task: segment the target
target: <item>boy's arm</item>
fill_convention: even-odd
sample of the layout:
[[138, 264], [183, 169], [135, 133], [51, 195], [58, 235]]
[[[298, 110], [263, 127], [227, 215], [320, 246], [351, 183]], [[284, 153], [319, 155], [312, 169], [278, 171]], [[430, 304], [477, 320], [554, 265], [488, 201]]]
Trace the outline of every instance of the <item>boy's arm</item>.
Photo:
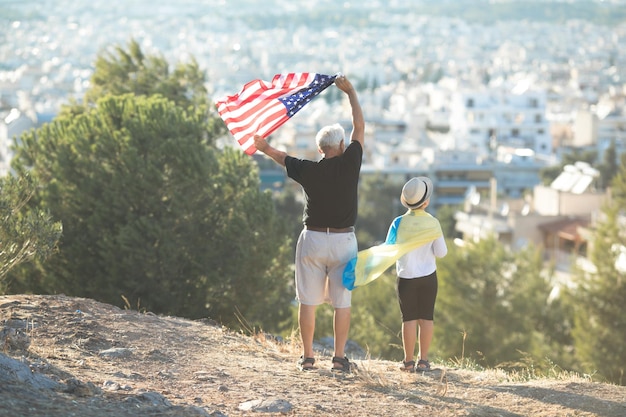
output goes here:
[[435, 240], [432, 247], [434, 255], [439, 258], [444, 257], [447, 253], [448, 251], [447, 246], [445, 240], [443, 236], [441, 236]]

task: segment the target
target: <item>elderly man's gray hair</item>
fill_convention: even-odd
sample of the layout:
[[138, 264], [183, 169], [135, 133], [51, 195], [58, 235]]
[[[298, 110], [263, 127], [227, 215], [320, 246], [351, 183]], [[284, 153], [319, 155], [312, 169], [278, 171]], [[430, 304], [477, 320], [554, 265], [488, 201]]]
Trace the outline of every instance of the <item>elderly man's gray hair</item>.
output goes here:
[[326, 126], [319, 130], [316, 136], [316, 143], [320, 150], [337, 148], [345, 137], [345, 129], [338, 123]]

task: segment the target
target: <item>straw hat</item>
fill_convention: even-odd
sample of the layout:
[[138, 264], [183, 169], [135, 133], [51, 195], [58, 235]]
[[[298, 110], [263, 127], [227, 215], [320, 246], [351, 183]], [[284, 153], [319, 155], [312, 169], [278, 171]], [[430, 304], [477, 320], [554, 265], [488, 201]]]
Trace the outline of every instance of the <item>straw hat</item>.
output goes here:
[[409, 209], [414, 209], [419, 207], [431, 197], [433, 190], [433, 182], [427, 177], [413, 177], [403, 187], [400, 199], [402, 204]]

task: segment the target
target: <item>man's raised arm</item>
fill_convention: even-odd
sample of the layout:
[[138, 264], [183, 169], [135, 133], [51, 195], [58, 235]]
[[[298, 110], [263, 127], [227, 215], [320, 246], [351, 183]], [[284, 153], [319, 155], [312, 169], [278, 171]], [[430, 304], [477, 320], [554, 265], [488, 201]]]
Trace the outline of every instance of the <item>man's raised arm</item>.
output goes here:
[[363, 114], [356, 91], [350, 82], [345, 76], [341, 75], [335, 79], [335, 85], [340, 89], [345, 92], [348, 96], [352, 111], [352, 119], [353, 127], [351, 135], [351, 140], [358, 141], [364, 149], [365, 125]]
[[262, 152], [271, 158], [277, 163], [282, 166], [285, 166], [285, 159], [287, 155], [285, 152], [276, 149], [267, 143], [267, 141], [259, 135], [254, 135], [254, 142], [256, 149]]

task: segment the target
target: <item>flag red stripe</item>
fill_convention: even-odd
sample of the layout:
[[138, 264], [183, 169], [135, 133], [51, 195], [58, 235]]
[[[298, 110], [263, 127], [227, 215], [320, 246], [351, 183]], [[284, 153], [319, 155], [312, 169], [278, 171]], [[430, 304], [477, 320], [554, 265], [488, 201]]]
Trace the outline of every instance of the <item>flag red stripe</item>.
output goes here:
[[226, 124], [231, 133], [246, 153], [251, 154], [255, 152], [253, 137], [256, 133], [266, 138], [289, 119], [285, 105], [278, 99], [289, 96], [310, 85], [317, 75], [313, 73], [276, 74], [271, 83], [260, 80], [254, 80], [247, 83], [238, 94], [232, 95], [220, 100], [216, 101], [218, 112]]
[[263, 122], [265, 118], [272, 118], [277, 114], [286, 114], [286, 108], [279, 102], [272, 103], [256, 112], [251, 114], [241, 121], [233, 121], [227, 122], [229, 129], [234, 136], [250, 134], [254, 135], [255, 134], [254, 130]]
[[[219, 103], [218, 107], [220, 115], [224, 114], [226, 124], [253, 116], [259, 109], [267, 105], [270, 101], [293, 93], [296, 88], [300, 88], [309, 83], [308, 77], [301, 77], [294, 86], [289, 86], [294, 77], [288, 77], [288, 79], [280, 83], [277, 88], [270, 89], [261, 81], [254, 81], [246, 85], [240, 94], [228, 97], [225, 101]], [[277, 75], [274, 79], [274, 83], [278, 82]], [[283, 87], [287, 85], [287, 88]]]

